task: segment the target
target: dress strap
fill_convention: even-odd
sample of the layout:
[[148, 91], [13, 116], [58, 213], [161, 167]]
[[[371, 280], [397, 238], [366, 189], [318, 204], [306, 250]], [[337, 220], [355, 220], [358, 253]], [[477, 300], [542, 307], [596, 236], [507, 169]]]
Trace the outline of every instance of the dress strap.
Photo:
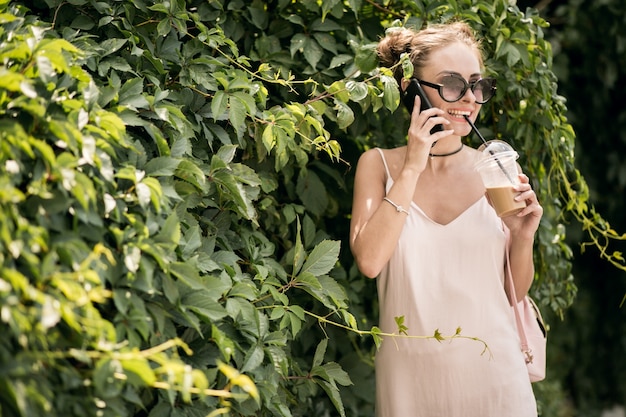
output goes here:
[[380, 154], [385, 168], [386, 174], [388, 180], [392, 178], [391, 177], [387, 162], [386, 161], [383, 151], [379, 148], [375, 148]]

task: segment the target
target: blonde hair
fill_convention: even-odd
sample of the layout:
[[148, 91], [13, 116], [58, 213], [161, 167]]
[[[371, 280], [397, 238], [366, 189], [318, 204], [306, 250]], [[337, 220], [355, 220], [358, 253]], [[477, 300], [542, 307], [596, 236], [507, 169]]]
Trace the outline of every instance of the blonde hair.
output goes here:
[[[380, 65], [390, 68], [399, 62], [402, 53], [409, 53], [410, 59], [413, 64], [416, 76], [420, 76], [423, 68], [427, 63], [433, 51], [457, 42], [465, 44], [476, 52], [481, 68], [483, 64], [482, 50], [480, 44], [470, 26], [464, 22], [456, 21], [451, 23], [430, 25], [424, 29], [417, 31], [407, 28], [393, 28], [388, 30], [385, 36], [379, 41], [377, 49]], [[394, 76], [400, 85], [403, 75], [403, 68], [397, 65], [394, 69]]]

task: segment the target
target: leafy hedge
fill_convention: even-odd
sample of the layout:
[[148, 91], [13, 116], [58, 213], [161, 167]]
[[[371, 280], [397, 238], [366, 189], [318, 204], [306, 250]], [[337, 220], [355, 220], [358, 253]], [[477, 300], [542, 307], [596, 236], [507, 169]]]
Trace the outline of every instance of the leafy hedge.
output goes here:
[[564, 115], [566, 110], [551, 69], [551, 51], [541, 32], [546, 23], [532, 10], [523, 13], [506, 1], [273, 1], [51, 0], [24, 3], [0, 1], [0, 306], [0, 409], [3, 416], [72, 415], [126, 416], [307, 415], [372, 415], [373, 386], [371, 362], [377, 343], [375, 286], [357, 272], [346, 245], [351, 199], [352, 168], [359, 154], [368, 147], [397, 145], [404, 141], [407, 123], [393, 78], [378, 69], [374, 46], [387, 27], [403, 24], [419, 27], [430, 21], [466, 18], [485, 38], [488, 70], [498, 76], [498, 94], [482, 115], [485, 136], [507, 138], [517, 149], [547, 211], [538, 238], [536, 298], [558, 313], [571, 304], [576, 290], [570, 272], [571, 251], [564, 242], [563, 219], [577, 218], [593, 233], [607, 233], [608, 225], [587, 206], [587, 188], [574, 165], [574, 134]]

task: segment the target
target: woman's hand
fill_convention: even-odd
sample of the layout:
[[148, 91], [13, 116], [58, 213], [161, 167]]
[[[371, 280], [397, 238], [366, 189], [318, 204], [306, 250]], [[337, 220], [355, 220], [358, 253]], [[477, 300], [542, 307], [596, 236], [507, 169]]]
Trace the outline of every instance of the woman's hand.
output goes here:
[[420, 97], [416, 96], [408, 132], [407, 153], [406, 152], [405, 166], [414, 168], [418, 172], [422, 172], [425, 168], [428, 159], [428, 155], [434, 143], [441, 139], [454, 133], [454, 130], [445, 130], [431, 134], [431, 129], [440, 123], [445, 127], [451, 123], [443, 117], [444, 111], [438, 108], [433, 107], [420, 112]]
[[514, 188], [519, 193], [515, 198], [516, 201], [525, 201], [527, 206], [515, 215], [505, 217], [503, 220], [511, 232], [511, 236], [516, 239], [529, 240], [533, 240], [541, 219], [543, 212], [543, 208], [539, 203], [536, 194], [532, 189], [528, 177], [524, 174], [519, 174], [520, 184]]

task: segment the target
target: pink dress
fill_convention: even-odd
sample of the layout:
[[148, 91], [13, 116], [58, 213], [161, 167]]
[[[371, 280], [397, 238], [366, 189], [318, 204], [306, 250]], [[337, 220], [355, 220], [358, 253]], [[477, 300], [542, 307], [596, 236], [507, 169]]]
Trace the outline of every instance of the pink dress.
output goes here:
[[[482, 197], [454, 220], [445, 225], [434, 222], [413, 202], [394, 253], [377, 279], [380, 314], [380, 327], [383, 332], [399, 334], [395, 318], [403, 316], [408, 335], [431, 336], [437, 330], [444, 336], [454, 335], [459, 327], [463, 336], [478, 338], [487, 344], [488, 351], [480, 341], [460, 338], [441, 341], [401, 337], [385, 337], [376, 356], [376, 417], [537, 417], [536, 403], [523, 358], [511, 308], [503, 287], [504, 279], [505, 238], [502, 223], [486, 199]], [[394, 184], [381, 151], [387, 174], [387, 192]]]

